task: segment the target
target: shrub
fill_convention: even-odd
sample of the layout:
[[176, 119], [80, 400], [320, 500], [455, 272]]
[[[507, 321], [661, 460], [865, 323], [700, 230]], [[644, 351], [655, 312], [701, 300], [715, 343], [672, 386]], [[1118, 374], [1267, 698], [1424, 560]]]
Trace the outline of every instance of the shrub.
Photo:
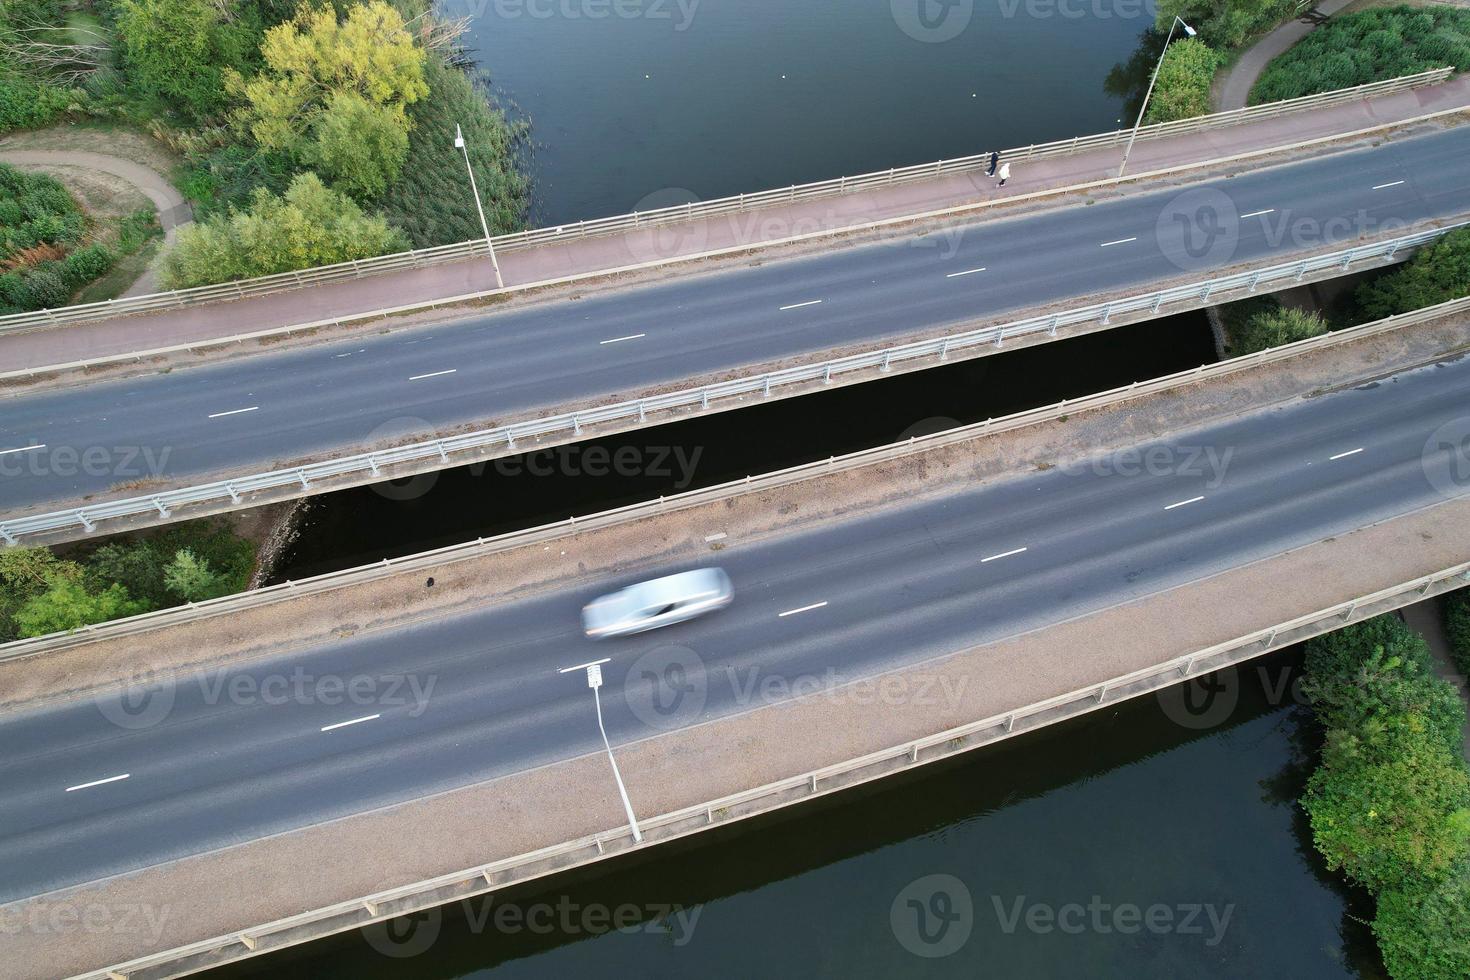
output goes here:
[[283, 197], [258, 188], [248, 211], [232, 209], [227, 216], [215, 216], [180, 229], [177, 243], [164, 258], [163, 279], [169, 287], [180, 288], [283, 272], [399, 251], [409, 247], [403, 236], [379, 217], [366, 216], [350, 198], [326, 188], [317, 176], [308, 172], [293, 179]]
[[97, 549], [87, 561], [85, 567], [89, 585], [96, 591], [101, 591], [114, 584], [120, 584], [151, 609], [169, 606], [173, 601], [164, 578], [165, 558], [146, 541], [128, 543], [110, 542]]
[[1303, 686], [1320, 720], [1329, 728], [1375, 737], [1397, 725], [1408, 724], [1417, 731], [1421, 731], [1453, 753], [1459, 752], [1466, 718], [1464, 703], [1455, 689], [1435, 676], [1415, 659], [1409, 660], [1385, 654], [1382, 647], [1376, 647], [1356, 670], [1332, 675], [1310, 674]]
[[14, 620], [14, 614], [28, 602], [48, 589], [52, 581], [76, 578], [82, 574], [82, 569], [77, 564], [59, 559], [47, 548], [8, 548], [0, 551], [0, 643], [19, 638], [19, 631]]
[[240, 5], [227, 20], [221, 13], [222, 5], [203, 0], [120, 0], [116, 7], [116, 20], [128, 82], [143, 94], [159, 98], [190, 119], [202, 120], [220, 113], [226, 106], [223, 72], [227, 67], [238, 71], [252, 66], [261, 33], [256, 16], [249, 5]]
[[1432, 659], [1424, 640], [1394, 615], [1378, 616], [1310, 640], [1305, 646], [1305, 669], [1313, 685], [1324, 685], [1359, 676], [1364, 667], [1380, 650], [1382, 656], [1399, 660], [1415, 673], [1425, 674], [1432, 670]]
[[1222, 48], [1236, 48], [1256, 35], [1272, 28], [1296, 13], [1296, 0], [1231, 0], [1227, 3], [1219, 0], [1161, 0], [1157, 5], [1156, 25], [1158, 30], [1167, 31], [1175, 15], [1179, 16], [1199, 32], [1199, 36], [1210, 44]]
[[87, 104], [87, 94], [79, 89], [59, 87], [0, 70], [0, 134], [14, 130], [40, 128], [51, 124], [64, 113], [81, 111]]
[[93, 243], [70, 253], [61, 263], [61, 276], [71, 293], [100, 276], [110, 268], [115, 259], [111, 250], [103, 243]]
[[1330, 328], [1320, 315], [1278, 305], [1273, 309], [1265, 309], [1250, 316], [1243, 322], [1229, 327], [1229, 341], [1231, 353], [1238, 356], [1269, 349], [1323, 334]]
[[28, 601], [15, 613], [14, 620], [21, 637], [34, 637], [78, 628], [144, 611], [143, 604], [132, 600], [123, 586], [115, 584], [100, 592], [90, 592], [81, 580], [73, 578], [56, 578], [49, 582], [46, 590]]
[[217, 597], [228, 591], [228, 587], [210, 567], [208, 561], [197, 558], [191, 550], [183, 548], [178, 550], [164, 572], [164, 578], [169, 590], [183, 601], [194, 602]]
[[11, 259], [18, 253], [40, 244], [69, 245], [80, 239], [86, 228], [85, 218], [75, 202], [61, 184], [46, 174], [25, 171], [0, 163], [0, 213], [6, 220], [0, 221], [0, 262]]
[[1441, 980], [1445, 978], [1470, 976], [1470, 862], [1462, 862], [1453, 873], [1437, 885], [1386, 891], [1379, 896], [1373, 928], [1389, 974], [1397, 980]]
[[1470, 229], [1459, 229], [1418, 251], [1401, 269], [1359, 287], [1354, 295], [1363, 315], [1372, 320], [1399, 314], [1470, 295]]
[[1269, 64], [1252, 89], [1252, 103], [1269, 102], [1364, 84], [1447, 66], [1470, 67], [1470, 11], [1441, 6], [1419, 7], [1399, 6], [1375, 8], [1333, 17]]
[[1372, 890], [1426, 886], [1442, 879], [1464, 855], [1470, 839], [1470, 779], [1463, 762], [1411, 718], [1398, 719], [1366, 737], [1342, 730], [1329, 731], [1320, 766], [1310, 779], [1302, 803], [1310, 818], [1314, 841], [1330, 869], [1341, 871]]
[[55, 309], [66, 305], [72, 291], [59, 273], [47, 267], [30, 272], [25, 278], [27, 304], [30, 309]]
[[1155, 88], [1149, 103], [1146, 119], [1148, 123], [1161, 123], [1208, 114], [1211, 110], [1210, 89], [1216, 72], [1223, 62], [1223, 56], [1196, 37], [1173, 41], [1165, 53], [1159, 69]]

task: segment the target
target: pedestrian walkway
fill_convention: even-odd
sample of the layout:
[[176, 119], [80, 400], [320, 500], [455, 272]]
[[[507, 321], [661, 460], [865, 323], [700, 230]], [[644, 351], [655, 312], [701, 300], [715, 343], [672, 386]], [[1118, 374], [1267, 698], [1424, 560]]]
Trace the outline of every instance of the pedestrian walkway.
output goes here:
[[1322, 0], [1297, 18], [1279, 26], [1243, 52], [1233, 66], [1229, 69], [1223, 82], [1218, 88], [1216, 112], [1246, 107], [1253, 85], [1269, 63], [1318, 27], [1324, 20], [1350, 4], [1354, 0]]
[[[749, 249], [800, 234], [859, 228], [872, 222], [1014, 199], [1115, 178], [1122, 148], [1109, 148], [1026, 162], [1012, 161], [1012, 177], [1003, 190], [980, 170], [928, 180], [895, 184], [846, 195], [800, 200], [781, 205], [507, 252], [499, 258], [507, 286], [533, 284], [711, 252]], [[251, 332], [319, 322], [494, 290], [494, 273], [487, 259], [478, 258], [311, 286], [232, 301], [184, 307], [114, 319], [41, 328], [0, 337], [0, 364], [7, 370], [20, 370], [214, 340]], [[1132, 153], [1131, 174], [1188, 167], [1239, 154], [1266, 151], [1435, 113], [1470, 107], [1470, 77], [1397, 94], [1139, 143]]]

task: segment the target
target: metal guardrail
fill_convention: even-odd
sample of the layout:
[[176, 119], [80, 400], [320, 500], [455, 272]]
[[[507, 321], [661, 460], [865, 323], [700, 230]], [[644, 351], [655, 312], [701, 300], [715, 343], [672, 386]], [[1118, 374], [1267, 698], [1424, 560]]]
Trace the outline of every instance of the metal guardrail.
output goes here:
[[313, 482], [338, 477], [391, 479], [385, 468], [438, 458], [445, 467], [456, 465], [453, 458], [497, 448], [515, 452], [517, 442], [559, 432], [582, 436], [584, 426], [634, 418], [642, 422], [652, 413], [695, 407], [704, 411], [715, 401], [757, 393], [767, 395], [780, 386], [830, 381], [842, 373], [875, 368], [886, 373], [896, 363], [932, 357], [945, 361], [951, 353], [987, 344], [1001, 345], [1004, 339], [1039, 333], [1055, 334], [1059, 328], [1088, 322], [1108, 323], [1113, 316], [1146, 310], [1155, 314], [1170, 303], [1206, 302], [1215, 294], [1302, 279], [1308, 273], [1337, 267], [1346, 271], [1354, 261], [1395, 256], [1469, 224], [1464, 222], [1286, 263], [1008, 323], [663, 394], [439, 438], [388, 449], [352, 455], [151, 494], [0, 521], [0, 541], [13, 547], [24, 536], [80, 526], [89, 535], [101, 521], [155, 514], [169, 520], [174, 507], [230, 501], [232, 506], [242, 505], [246, 494], [298, 486], [303, 493], [314, 493]]
[[[0, 316], [0, 332], [165, 310], [267, 294], [308, 286], [489, 256], [484, 238], [470, 241], [219, 284], [39, 311]], [[499, 253], [737, 212], [783, 203], [840, 195], [885, 186], [986, 169], [990, 151], [975, 155], [651, 210], [496, 236], [490, 239]], [[1407, 76], [1329, 92], [1139, 128], [1138, 140], [1151, 140], [1223, 127], [1390, 94], [1444, 81], [1455, 72], [1452, 66]], [[1126, 144], [1130, 129], [1002, 150], [1002, 158], [1015, 163]]]
[[886, 776], [1041, 727], [1021, 725], [1026, 719], [1078, 706], [1068, 717], [1167, 687], [1198, 673], [1221, 669], [1342, 626], [1353, 620], [1397, 608], [1443, 585], [1454, 589], [1470, 581], [1470, 561], [1314, 612], [1171, 660], [896, 746], [691, 807], [639, 820], [646, 842], [635, 844], [627, 826], [325, 907], [79, 975], [72, 980], [142, 980], [147, 977], [171, 976], [255, 955], [474, 896], [595, 861], [605, 856], [672, 840]]
[[219, 503], [228, 498], [233, 506], [242, 505], [247, 494], [298, 486], [303, 493], [314, 493], [313, 482], [342, 477], [391, 479], [385, 468], [439, 458], [443, 468], [456, 465], [454, 459], [497, 448], [516, 452], [518, 441], [568, 431], [579, 437], [586, 426], [634, 418], [642, 422], [652, 413], [688, 408], [708, 409], [714, 401], [758, 393], [766, 396], [780, 386], [830, 381], [842, 373], [875, 368], [884, 373], [897, 363], [936, 356], [942, 362], [955, 352], [987, 344], [1001, 345], [1006, 338], [1042, 333], [1053, 335], [1062, 327], [1091, 322], [1108, 323], [1113, 316], [1146, 310], [1156, 315], [1169, 303], [1208, 302], [1212, 295], [1301, 279], [1311, 272], [1335, 268], [1347, 271], [1354, 260], [1390, 258], [1470, 224], [1468, 220], [1442, 227], [1282, 264], [984, 328], [687, 389], [430, 440], [150, 494], [0, 521], [0, 541], [9, 546], [19, 545], [21, 536], [80, 526], [88, 534], [94, 533], [98, 522], [154, 514], [169, 520], [173, 507]]
[[122, 637], [195, 620], [232, 614], [282, 601], [347, 588], [392, 575], [448, 565], [582, 531], [587, 531], [703, 505], [740, 494], [770, 489], [828, 474], [867, 466], [1088, 411], [1093, 411], [1145, 396], [1254, 369], [1291, 358], [1449, 316], [1470, 313], [1468, 297], [1243, 356], [1111, 390], [923, 436], [911, 437], [905, 442], [871, 448], [657, 499], [531, 528], [346, 569], [224, 597], [168, 608], [63, 632], [0, 644], [0, 663], [84, 643]]

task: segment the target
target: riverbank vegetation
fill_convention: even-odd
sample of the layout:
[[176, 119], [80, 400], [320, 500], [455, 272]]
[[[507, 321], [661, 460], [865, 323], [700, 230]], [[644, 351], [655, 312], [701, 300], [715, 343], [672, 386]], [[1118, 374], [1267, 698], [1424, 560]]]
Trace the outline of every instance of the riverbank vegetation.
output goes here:
[[256, 559], [255, 545], [233, 533], [221, 520], [206, 520], [170, 526], [152, 534], [75, 549], [64, 559], [45, 548], [15, 548], [0, 550], [0, 642], [41, 635], [246, 590]]
[[1398, 6], [1372, 8], [1331, 18], [1269, 64], [1253, 86], [1250, 101], [1254, 104], [1299, 97], [1403, 76], [1448, 66], [1470, 67], [1470, 10], [1441, 6]]
[[24, 171], [0, 163], [0, 315], [65, 305], [72, 296], [108, 271], [120, 257], [137, 252], [155, 234], [156, 222], [149, 208], [104, 225], [90, 220], [63, 185], [47, 174]]
[[1310, 779], [1302, 803], [1310, 820], [1314, 843], [1330, 867], [1371, 891], [1378, 902], [1372, 928], [1389, 972], [1397, 980], [1432, 980], [1470, 975], [1470, 774], [1461, 748], [1466, 708], [1454, 686], [1434, 675], [1431, 655], [1423, 639], [1392, 616], [1380, 616], [1307, 643], [1305, 692], [1325, 732], [1320, 764]]
[[1325, 315], [1284, 307], [1274, 296], [1258, 296], [1230, 303], [1220, 308], [1230, 356], [1241, 356], [1340, 329], [1470, 296], [1470, 229], [1460, 229], [1419, 250], [1406, 263], [1358, 286], [1356, 290], [1335, 302]]
[[1275, 297], [1261, 296], [1229, 304], [1222, 311], [1227, 341], [1228, 353], [1232, 356], [1240, 356], [1258, 352], [1320, 335], [1329, 331], [1329, 325], [1320, 314], [1282, 305]]
[[[1105, 85], [1109, 91], [1127, 97], [1132, 104], [1128, 111], [1136, 114], [1154, 65], [1158, 63], [1158, 76], [1144, 119], [1145, 123], [1161, 123], [1207, 114], [1211, 111], [1211, 90], [1217, 73], [1255, 40], [1295, 14], [1296, 0], [1161, 0], [1157, 6], [1155, 26], [1142, 37], [1138, 51], [1129, 62], [1114, 67]], [[1176, 28], [1173, 42], [1163, 51], [1163, 44], [1177, 15], [1197, 32], [1192, 38]]]
[[[163, 272], [166, 285], [189, 286], [465, 240], [482, 234], [454, 130], [462, 125], [492, 234], [521, 228], [528, 203], [529, 183], [517, 164], [527, 128], [506, 120], [456, 45], [465, 24], [437, 18], [429, 0], [364, 0], [326, 4], [310, 0], [93, 0], [82, 5], [96, 20], [96, 44], [65, 43], [66, 58], [27, 62], [21, 51], [65, 36], [66, 12], [58, 0], [19, 0], [0, 24], [0, 131], [44, 125], [59, 115], [99, 117], [145, 129], [184, 161], [175, 181], [194, 205], [199, 226], [183, 229]], [[302, 215], [310, 216], [313, 240], [298, 248], [280, 248], [302, 229]], [[11, 104], [45, 107], [9, 111]]]

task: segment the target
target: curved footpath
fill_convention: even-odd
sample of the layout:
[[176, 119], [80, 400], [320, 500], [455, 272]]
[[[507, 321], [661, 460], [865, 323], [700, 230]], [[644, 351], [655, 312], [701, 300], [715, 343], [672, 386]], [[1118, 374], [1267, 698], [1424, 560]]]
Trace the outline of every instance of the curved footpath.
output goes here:
[[[1231, 68], [1216, 91], [1216, 112], [1246, 107], [1252, 87], [1271, 60], [1283, 53], [1319, 26], [1320, 21], [1312, 21], [1300, 16], [1270, 32], [1245, 51]], [[1350, 4], [1353, 0], [1322, 0], [1308, 11], [1329, 17]]]
[[[54, 167], [70, 167], [101, 172], [117, 177], [133, 185], [154, 204], [168, 245], [173, 244], [178, 226], [193, 222], [192, 209], [180, 192], [162, 175], [148, 167], [130, 160], [106, 154], [72, 150], [0, 149], [0, 162], [28, 169], [40, 169]], [[143, 295], [158, 288], [154, 270], [151, 266], [122, 296]]]

